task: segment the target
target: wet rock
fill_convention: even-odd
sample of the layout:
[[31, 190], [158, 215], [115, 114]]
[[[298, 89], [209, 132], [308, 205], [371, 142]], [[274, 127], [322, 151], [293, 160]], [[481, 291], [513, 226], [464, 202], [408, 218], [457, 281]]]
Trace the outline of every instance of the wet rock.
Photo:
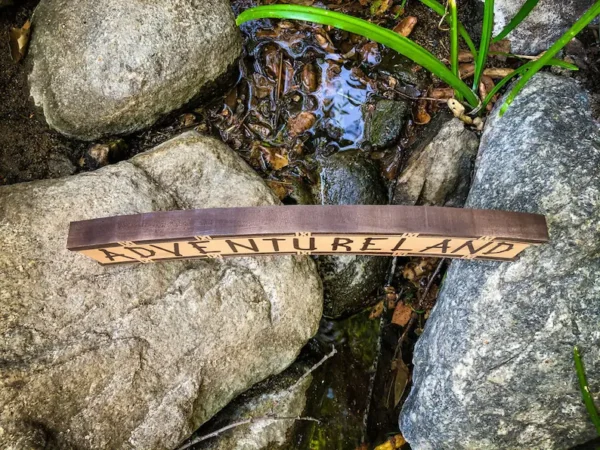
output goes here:
[[49, 155], [47, 163], [48, 177], [51, 178], [58, 178], [67, 176], [73, 174], [76, 170], [76, 168], [66, 155], [55, 153], [50, 155]]
[[[522, 23], [506, 37], [512, 42], [512, 53], [536, 55], [546, 50], [562, 36], [594, 2], [594, 0], [541, 0]], [[521, 0], [497, 0], [494, 5], [494, 35], [499, 34], [524, 4]]]
[[[310, 369], [302, 364], [296, 364], [279, 376], [273, 377], [247, 391], [222, 410], [207, 426], [200, 429], [195, 435], [204, 436], [231, 424], [251, 418], [280, 417], [301, 417], [307, 401], [307, 392], [313, 380], [311, 373], [300, 381], [300, 377]], [[254, 423], [237, 427], [214, 438], [204, 441], [196, 446], [195, 450], [218, 450], [225, 449], [248, 450], [269, 450], [294, 448], [293, 435], [293, 429], [296, 424], [295, 420], [262, 420]]]
[[126, 134], [149, 126], [166, 114], [193, 100], [217, 82], [235, 62], [241, 51], [241, 40], [231, 9], [230, 2], [226, 0], [195, 1], [169, 0], [150, 4], [146, 2], [111, 0], [83, 0], [75, 3], [63, 0], [42, 0], [34, 12], [32, 28], [33, 30], [29, 56], [33, 66], [30, 76], [31, 93], [36, 105], [42, 108], [48, 125], [66, 135], [84, 140], [92, 140], [105, 135]]
[[575, 344], [581, 347], [592, 394], [600, 391], [600, 349], [598, 345], [599, 293], [600, 209], [597, 202], [600, 197], [600, 129], [591, 117], [588, 97], [574, 81], [544, 73], [536, 75], [501, 119], [494, 114], [487, 124], [482, 141], [475, 180], [466, 207], [510, 210], [545, 214], [548, 221], [551, 243], [527, 250], [515, 263], [457, 261], [452, 263], [435, 307], [415, 350], [414, 386], [401, 414], [400, 423], [402, 432], [414, 449], [565, 449], [594, 438], [595, 431], [581, 400], [572, 354]]
[[[319, 269], [323, 280], [325, 292], [325, 302], [324, 311], [327, 316], [336, 317], [355, 312], [372, 303], [370, 296], [383, 282], [390, 259], [381, 257], [345, 255], [343, 256], [319, 256]], [[373, 162], [357, 152], [342, 152], [321, 160], [321, 203], [325, 205], [377, 205], [388, 204], [385, 189], [377, 168]]]
[[411, 152], [411, 156], [405, 168], [399, 177], [395, 189], [393, 203], [401, 205], [429, 205], [461, 207], [466, 200], [469, 190], [471, 179], [471, 174], [478, 148], [479, 141], [475, 133], [467, 129], [462, 121], [444, 114], [439, 115], [428, 125], [417, 145]]
[[321, 203], [325, 205], [381, 205], [387, 203], [386, 191], [376, 165], [369, 159], [356, 151], [346, 151], [337, 153], [329, 157], [321, 159]]
[[172, 209], [271, 205], [279, 203], [265, 184], [234, 152], [217, 140], [190, 131], [128, 161], [71, 177], [0, 187], [0, 300], [3, 312], [0, 316], [0, 380], [4, 381], [0, 394], [0, 448], [107, 448], [172, 449], [241, 392], [290, 365], [306, 342], [317, 330], [322, 308], [322, 287], [314, 263], [307, 257], [269, 257], [176, 261], [135, 266], [102, 266], [64, 247], [70, 221], [99, 217]]
[[374, 106], [372, 111], [368, 105], [364, 110], [365, 117], [365, 139], [376, 149], [381, 149], [386, 148], [396, 143], [400, 136], [411, 110], [410, 106], [407, 102], [390, 100], [380, 100]]

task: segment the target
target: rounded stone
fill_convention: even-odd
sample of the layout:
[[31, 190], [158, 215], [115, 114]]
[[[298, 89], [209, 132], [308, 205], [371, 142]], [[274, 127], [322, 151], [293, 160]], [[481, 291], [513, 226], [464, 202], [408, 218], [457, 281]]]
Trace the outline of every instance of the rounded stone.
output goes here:
[[86, 140], [93, 140], [106, 135], [127, 134], [150, 126], [163, 116], [194, 100], [221, 78], [235, 62], [241, 53], [241, 38], [228, 0], [163, 0], [159, 2], [107, 0], [42, 0], [34, 12], [32, 27], [33, 31], [29, 57], [33, 66], [29, 79], [33, 100], [42, 110], [49, 126], [68, 136]]

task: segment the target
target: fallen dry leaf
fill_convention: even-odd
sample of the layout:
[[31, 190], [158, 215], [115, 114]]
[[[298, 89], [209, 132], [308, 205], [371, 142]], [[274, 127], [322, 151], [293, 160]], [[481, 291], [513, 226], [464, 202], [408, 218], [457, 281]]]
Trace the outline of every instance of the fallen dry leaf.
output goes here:
[[412, 261], [406, 264], [403, 269], [403, 277], [418, 286], [419, 280], [433, 271], [438, 261], [433, 258], [421, 258], [417, 261]]
[[335, 48], [332, 43], [328, 36], [324, 35], [320, 33], [315, 33], [315, 38], [320, 47], [324, 50], [329, 53], [335, 53]]
[[400, 448], [407, 443], [406, 441], [400, 433], [390, 438], [385, 442], [374, 449], [375, 450], [395, 450]]
[[316, 117], [313, 113], [304, 111], [293, 117], [288, 120], [288, 125], [289, 133], [292, 137], [296, 137], [300, 135], [308, 130], [314, 125], [316, 121]]
[[370, 9], [371, 15], [380, 15], [386, 12], [388, 9], [390, 5], [390, 0], [375, 0], [371, 5]]
[[268, 137], [271, 133], [271, 129], [270, 128], [263, 125], [251, 123], [250, 123], [246, 125], [250, 131], [251, 130], [254, 133], [260, 137], [264, 139]]
[[467, 78], [474, 75], [475, 71], [475, 66], [476, 65], [468, 63], [470, 64], [460, 64], [459, 67], [459, 75], [461, 79]]
[[382, 314], [384, 310], [384, 303], [382, 300], [373, 307], [369, 316], [369, 319], [374, 319], [379, 318]]
[[494, 82], [492, 78], [486, 75], [484, 75], [481, 79], [479, 87], [479, 91], [480, 97], [483, 100], [494, 87], [495, 86]]
[[303, 87], [304, 87], [307, 92], [313, 92], [317, 90], [318, 84], [317, 75], [316, 70], [313, 64], [309, 63], [304, 66], [301, 77]]
[[511, 74], [514, 70], [515, 69], [505, 68], [488, 68], [483, 71], [483, 75], [488, 76], [492, 78], [499, 79], [501, 79]]
[[429, 97], [436, 99], [449, 99], [454, 97], [454, 90], [451, 88], [435, 88], [437, 89], [433, 89], [429, 95]]
[[461, 50], [459, 53], [458, 57], [458, 61], [463, 63], [470, 62], [474, 61], [474, 57], [472, 53], [469, 51], [465, 50]]
[[398, 294], [396, 292], [395, 288], [392, 286], [386, 286], [384, 289], [386, 293], [386, 295], [387, 305], [388, 309], [393, 309], [395, 306], [398, 298]]
[[496, 42], [491, 43], [489, 49], [490, 54], [502, 62], [506, 61], [508, 55], [511, 51], [511, 42], [507, 39], [503, 39], [503, 40]]
[[394, 310], [393, 316], [391, 322], [392, 323], [399, 326], [404, 327], [408, 324], [412, 315], [412, 309], [407, 305], [400, 301], [396, 306]]
[[282, 200], [289, 194], [287, 185], [285, 183], [277, 181], [272, 180], [268, 180], [266, 183], [279, 199]]
[[417, 18], [413, 16], [408, 16], [403, 19], [394, 27], [393, 31], [407, 38], [412, 32], [414, 28], [417, 23]]
[[286, 153], [283, 149], [275, 147], [260, 145], [259, 148], [264, 158], [273, 170], [278, 170], [289, 165], [289, 160]]
[[12, 28], [9, 32], [9, 41], [11, 52], [11, 56], [14, 62], [18, 63], [20, 61], [24, 58], [26, 53], [29, 40], [31, 23], [28, 19], [22, 28]]
[[415, 123], [419, 125], [425, 125], [431, 121], [431, 117], [427, 110], [427, 100], [419, 100], [417, 104], [417, 110], [415, 116]]
[[403, 361], [401, 355], [400, 355], [398, 359], [394, 361], [395, 368], [394, 389], [394, 408], [399, 404], [401, 399], [408, 384], [410, 376], [410, 372], [407, 366]]

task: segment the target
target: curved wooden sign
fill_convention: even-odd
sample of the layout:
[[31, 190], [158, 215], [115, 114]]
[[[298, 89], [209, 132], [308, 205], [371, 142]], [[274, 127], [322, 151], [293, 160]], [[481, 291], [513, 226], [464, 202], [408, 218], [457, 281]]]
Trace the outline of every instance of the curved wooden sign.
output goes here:
[[95, 219], [71, 223], [67, 247], [90, 257], [103, 264], [144, 263], [175, 259], [284, 254], [313, 255], [330, 254], [334, 255], [347, 254], [390, 256], [426, 256], [510, 261], [532, 244], [540, 244], [549, 241], [545, 219], [542, 215], [491, 210], [481, 210], [429, 207], [391, 206], [271, 206], [267, 207], [226, 208], [157, 212]]

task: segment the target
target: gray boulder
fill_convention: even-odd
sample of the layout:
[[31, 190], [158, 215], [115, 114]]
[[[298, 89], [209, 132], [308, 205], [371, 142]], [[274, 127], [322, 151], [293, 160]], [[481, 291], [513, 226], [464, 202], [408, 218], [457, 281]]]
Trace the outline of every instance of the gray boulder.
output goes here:
[[[341, 256], [321, 256], [318, 260], [319, 270], [323, 279], [325, 294], [324, 314], [329, 317], [339, 317], [343, 315], [356, 312], [372, 303], [373, 298], [368, 297], [383, 283], [389, 262], [389, 258], [368, 256], [345, 255]], [[376, 165], [359, 152], [347, 151], [335, 154], [321, 161], [321, 203], [325, 205], [380, 205], [388, 203], [385, 188]]]
[[401, 100], [397, 101], [384, 99], [379, 101], [374, 105], [368, 105], [364, 112], [365, 118], [365, 139], [370, 142], [374, 149], [380, 149], [386, 148], [396, 143], [400, 137], [407, 120], [410, 116], [411, 111], [411, 107], [409, 103]]
[[[307, 393], [313, 379], [312, 375], [301, 378], [310, 368], [295, 364], [283, 373], [257, 385], [239, 397], [220, 412], [211, 425], [211, 430], [219, 430], [231, 424], [253, 418], [258, 420], [252, 423], [240, 426], [220, 434], [216, 437], [202, 441], [196, 445], [195, 450], [274, 450], [278, 449], [286, 450], [294, 447], [293, 429], [297, 422], [293, 418], [301, 417], [307, 402]], [[201, 429], [197, 433], [198, 437], [206, 436], [210, 431]], [[291, 420], [263, 420], [269, 417], [292, 418]]]
[[294, 361], [301, 348], [317, 330], [322, 310], [322, 287], [314, 263], [306, 257], [269, 257], [176, 261], [146, 265], [102, 266], [65, 248], [69, 221], [98, 217], [173, 209], [270, 205], [279, 203], [265, 184], [234, 152], [217, 140], [190, 131], [130, 160], [93, 172], [65, 178], [0, 187], [0, 302], [2, 309], [0, 316], [0, 448], [172, 449], [241, 392], [269, 376], [282, 371]]
[[[567, 31], [594, 2], [594, 0], [541, 0], [522, 23], [506, 37], [511, 41], [513, 53], [536, 55], [546, 50]], [[516, 14], [525, 1], [520, 0], [496, 0], [494, 4], [494, 34], [498, 35]]]
[[598, 329], [600, 318], [600, 262], [598, 255], [600, 248], [600, 177], [600, 129], [590, 115], [588, 97], [573, 80], [539, 73], [529, 83], [502, 118], [493, 115], [486, 126], [478, 159], [476, 177], [466, 207], [509, 210], [545, 214], [549, 225], [551, 243], [527, 250], [515, 263], [476, 262], [458, 261], [451, 265], [436, 305], [415, 350], [414, 386], [400, 416], [401, 430], [414, 449], [566, 449], [595, 437], [595, 430], [582, 403], [573, 362], [573, 346], [578, 345], [582, 350], [592, 394], [600, 390], [600, 352]]
[[92, 140], [105, 135], [126, 134], [149, 126], [166, 114], [193, 100], [219, 80], [235, 62], [241, 51], [241, 38], [228, 0], [164, 0], [159, 2], [108, 0], [42, 0], [34, 12], [32, 27], [33, 31], [29, 55], [33, 66], [29, 79], [32, 96], [36, 105], [42, 108], [46, 120], [51, 127], [68, 136], [84, 140]]
[[444, 114], [438, 114], [434, 120], [429, 124], [418, 144], [412, 151], [406, 167], [397, 179], [393, 200], [393, 204], [404, 205], [413, 205], [462, 206], [466, 200], [471, 182], [471, 175], [478, 149], [479, 141], [476, 134], [466, 128], [463, 122], [455, 118], [451, 119]]

